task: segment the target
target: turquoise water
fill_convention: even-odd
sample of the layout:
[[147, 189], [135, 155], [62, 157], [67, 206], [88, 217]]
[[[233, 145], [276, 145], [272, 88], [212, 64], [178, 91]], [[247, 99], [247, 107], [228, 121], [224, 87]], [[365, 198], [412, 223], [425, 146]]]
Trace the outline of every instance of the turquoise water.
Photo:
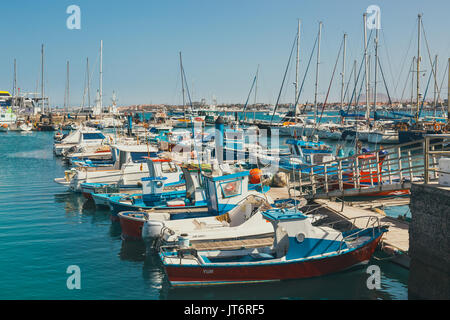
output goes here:
[[[379, 265], [381, 270], [381, 290], [368, 290], [366, 283], [368, 276], [365, 267], [346, 272], [313, 279], [264, 284], [240, 285], [227, 287], [205, 288], [171, 289], [157, 255], [151, 252], [147, 254], [141, 244], [123, 242], [120, 237], [120, 225], [110, 223], [108, 211], [97, 211], [86, 205], [83, 197], [69, 192], [65, 188], [53, 182], [54, 178], [63, 176], [65, 168], [60, 160], [52, 155], [53, 133], [35, 132], [25, 134], [10, 132], [0, 134], [0, 299], [148, 299], [152, 300], [179, 299], [399, 299], [407, 299], [408, 271], [387, 261], [374, 260], [370, 263]], [[68, 290], [66, 283], [69, 276], [66, 271], [70, 265], [78, 265], [81, 271], [81, 290]]]

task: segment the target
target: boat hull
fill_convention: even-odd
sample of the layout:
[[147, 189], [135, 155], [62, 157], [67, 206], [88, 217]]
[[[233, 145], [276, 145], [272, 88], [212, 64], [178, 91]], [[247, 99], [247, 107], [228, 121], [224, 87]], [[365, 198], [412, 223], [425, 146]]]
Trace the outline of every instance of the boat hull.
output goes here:
[[348, 269], [361, 264], [367, 264], [371, 258], [382, 236], [382, 234], [365, 245], [352, 251], [342, 254], [317, 259], [299, 260], [291, 262], [267, 263], [256, 263], [249, 265], [241, 265], [225, 264], [221, 266], [212, 264], [199, 266], [191, 265], [172, 265], [164, 264], [167, 275], [172, 286], [191, 286], [214, 285], [275, 281], [295, 279], [300, 279], [316, 277], [338, 272]]
[[145, 221], [145, 217], [144, 213], [134, 212], [135, 213], [128, 212], [123, 213], [119, 213], [118, 216], [122, 232], [121, 231], [121, 236], [123, 240], [137, 241], [142, 240], [142, 229]]

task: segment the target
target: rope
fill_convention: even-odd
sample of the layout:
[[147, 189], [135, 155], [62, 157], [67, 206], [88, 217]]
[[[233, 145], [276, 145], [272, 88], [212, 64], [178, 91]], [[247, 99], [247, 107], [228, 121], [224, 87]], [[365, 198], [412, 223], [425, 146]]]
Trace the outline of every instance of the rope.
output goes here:
[[286, 68], [283, 78], [283, 80], [280, 89], [277, 99], [274, 109], [271, 119], [270, 123], [271, 125], [276, 112], [276, 110], [278, 106], [282, 91], [286, 77], [289, 67], [293, 52], [295, 45], [297, 41], [297, 36], [298, 32], [297, 31], [294, 42], [292, 46], [290, 54]]

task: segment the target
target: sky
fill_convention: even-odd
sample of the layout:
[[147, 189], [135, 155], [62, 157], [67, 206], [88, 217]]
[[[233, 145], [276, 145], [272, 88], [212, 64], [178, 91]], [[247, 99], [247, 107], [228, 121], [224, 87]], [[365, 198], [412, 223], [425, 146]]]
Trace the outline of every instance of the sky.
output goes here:
[[[278, 96], [297, 29], [297, 19], [301, 19], [299, 79], [301, 83], [318, 31], [319, 20], [323, 22], [318, 87], [318, 101], [324, 100], [331, 82], [329, 101], [340, 101], [340, 61], [332, 81], [332, 73], [344, 33], [348, 34], [345, 77], [348, 82], [354, 59], [361, 63], [363, 56], [363, 14], [370, 5], [378, 5], [381, 10], [381, 27], [379, 35], [379, 56], [390, 95], [397, 98], [410, 96], [411, 88], [407, 79], [412, 57], [417, 54], [417, 14], [422, 13], [425, 33], [431, 56], [438, 55], [438, 82], [444, 79], [447, 61], [450, 56], [450, 0], [419, 1], [415, 0], [340, 0], [226, 0], [138, 0], [122, 1], [86, 0], [19, 0], [2, 3], [2, 18], [0, 22], [3, 47], [0, 51], [0, 90], [13, 90], [13, 62], [17, 60], [17, 85], [23, 93], [40, 91], [41, 43], [45, 51], [45, 90], [52, 106], [63, 106], [66, 82], [66, 62], [70, 62], [70, 106], [81, 105], [86, 77], [86, 57], [90, 58], [91, 101], [99, 87], [99, 42], [103, 39], [103, 106], [111, 103], [112, 91], [116, 92], [119, 105], [146, 104], [182, 104], [179, 52], [181, 52], [188, 85], [192, 99], [198, 101], [203, 98], [210, 104], [215, 97], [218, 104], [245, 103], [258, 65], [259, 69], [256, 102], [275, 104]], [[300, 98], [301, 103], [314, 101], [316, 55], [314, 55]], [[280, 102], [294, 101], [295, 51], [281, 95]], [[430, 57], [422, 34], [421, 45], [422, 66], [421, 91], [425, 90], [430, 69]], [[67, 29], [67, 19], [72, 15], [65, 12], [70, 4], [80, 7], [80, 29]], [[380, 72], [378, 78], [378, 92], [386, 93]], [[373, 58], [374, 47], [373, 38], [369, 44], [369, 54]], [[442, 95], [448, 95], [445, 79]], [[250, 104], [255, 101], [253, 92]]]

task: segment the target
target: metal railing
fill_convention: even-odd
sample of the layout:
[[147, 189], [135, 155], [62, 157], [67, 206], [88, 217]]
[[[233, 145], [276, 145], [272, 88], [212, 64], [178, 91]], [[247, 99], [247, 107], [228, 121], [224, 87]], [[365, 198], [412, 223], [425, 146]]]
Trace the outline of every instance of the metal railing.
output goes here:
[[304, 166], [293, 178], [299, 182], [296, 186], [302, 196], [309, 198], [323, 197], [322, 198], [368, 194], [374, 192], [404, 190], [408, 190], [413, 182], [431, 183], [439, 180], [439, 174], [450, 174], [439, 169], [439, 159], [446, 156], [450, 157], [450, 135], [426, 135], [424, 139], [379, 149], [372, 151], [321, 163], [316, 165]]

